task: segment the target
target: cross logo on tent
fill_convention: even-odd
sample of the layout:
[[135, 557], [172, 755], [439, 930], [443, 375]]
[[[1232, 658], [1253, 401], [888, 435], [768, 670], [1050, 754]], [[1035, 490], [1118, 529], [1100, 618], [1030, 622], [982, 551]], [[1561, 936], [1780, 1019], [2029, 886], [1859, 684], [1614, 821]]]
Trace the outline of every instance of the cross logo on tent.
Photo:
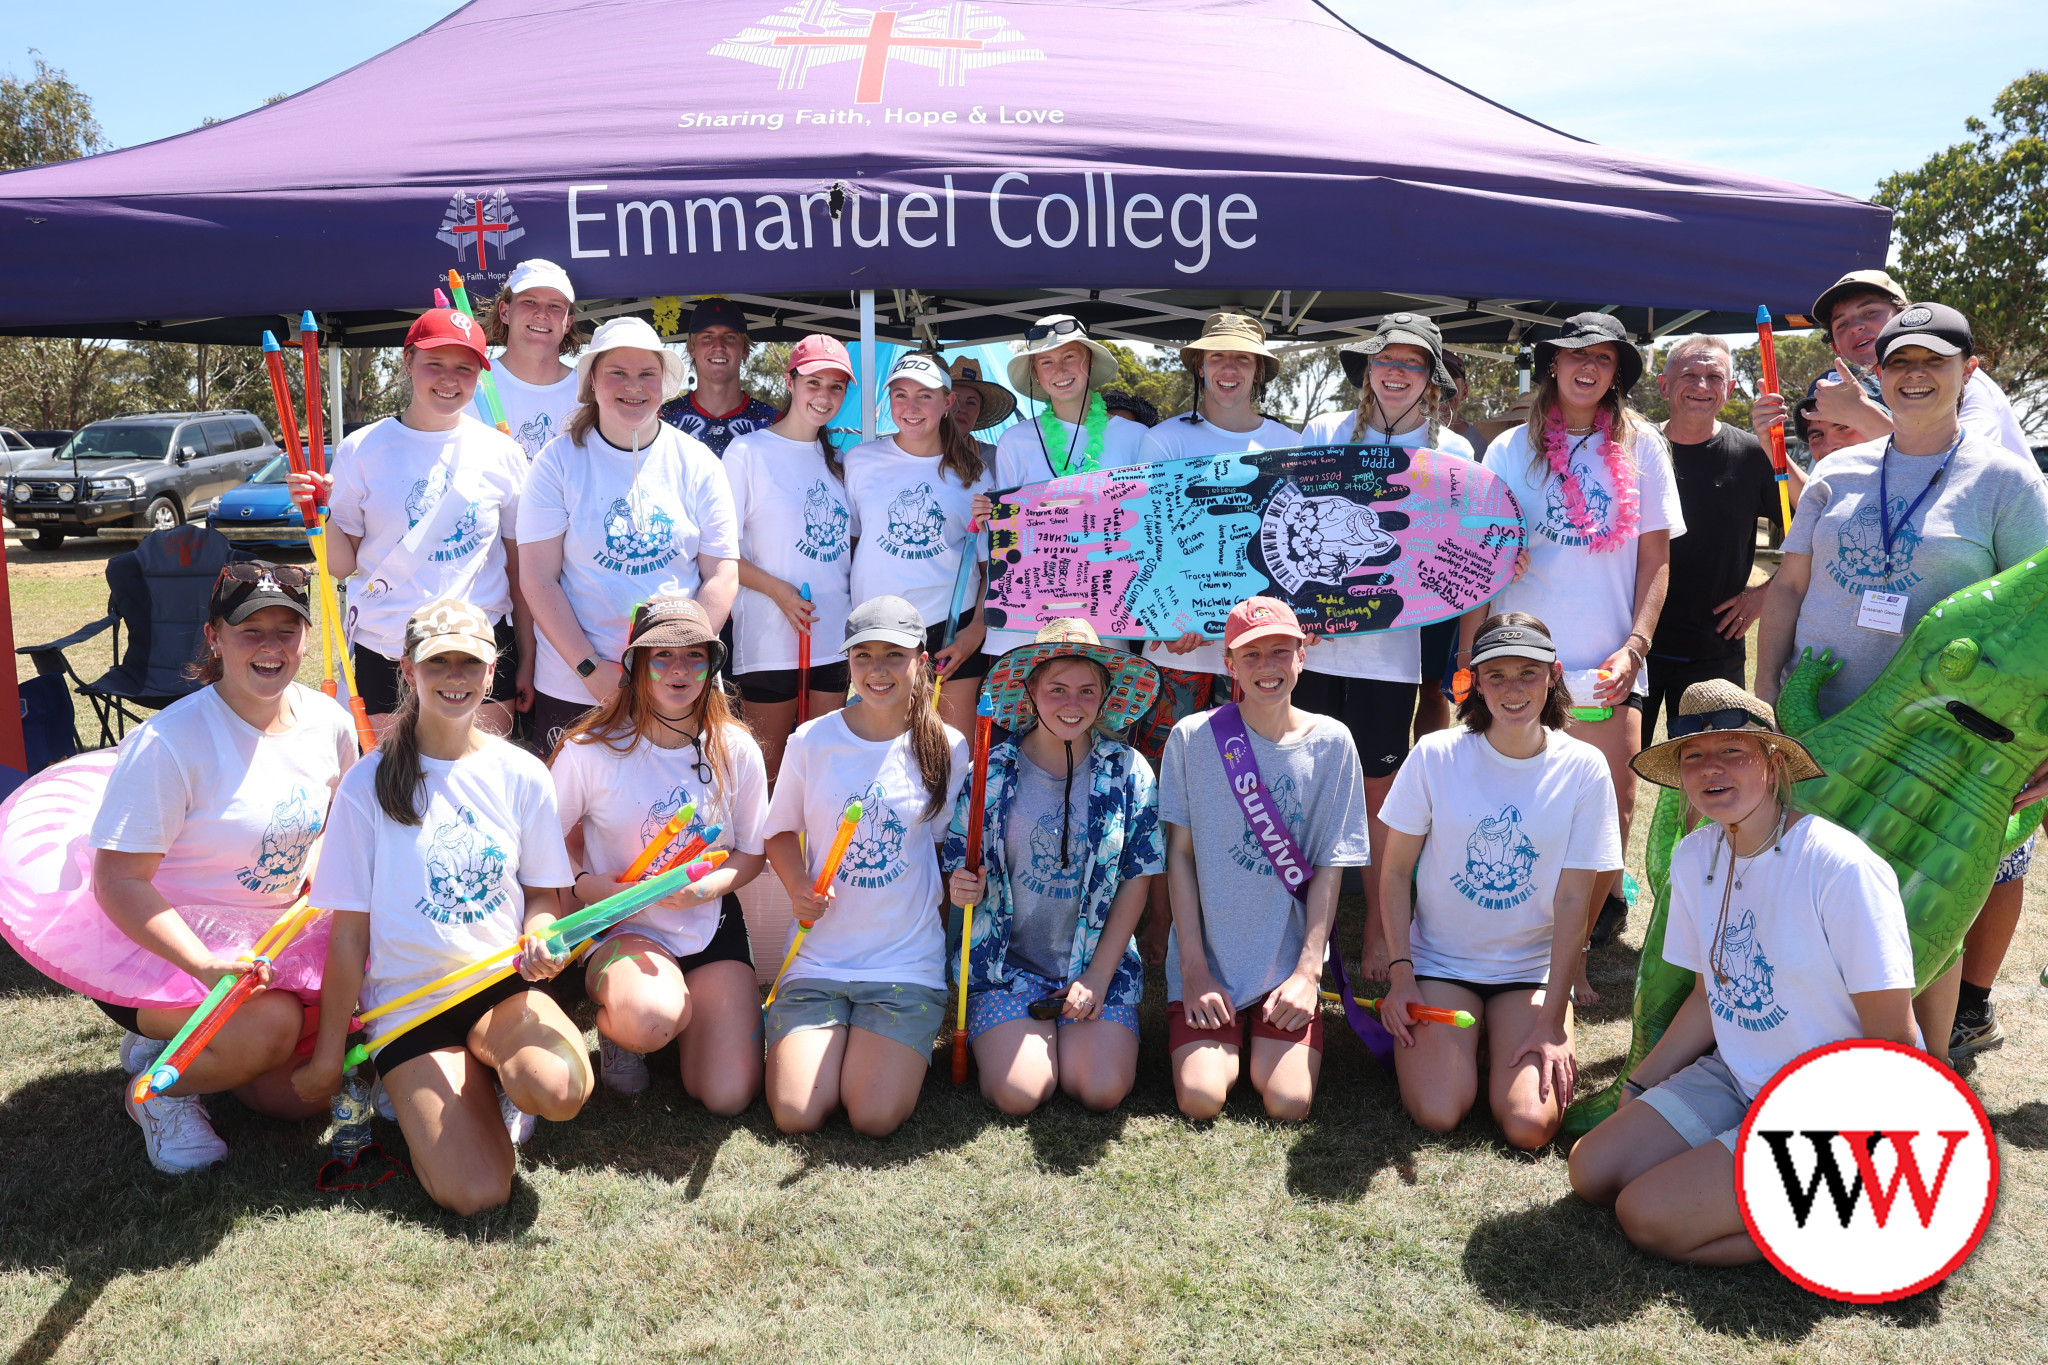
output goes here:
[[497, 246], [502, 260], [510, 243], [524, 236], [524, 231], [505, 191], [501, 189], [474, 193], [457, 189], [446, 208], [437, 238], [453, 247], [458, 261], [471, 249], [475, 250], [479, 270], [487, 269], [486, 243]]
[[710, 54], [777, 68], [779, 90], [805, 89], [807, 74], [815, 68], [857, 61], [854, 104], [881, 104], [890, 62], [901, 61], [938, 69], [942, 87], [964, 86], [969, 70], [1021, 61], [1045, 61], [1043, 50], [1015, 46], [1023, 36], [990, 7], [955, 1], [920, 10], [906, 4], [893, 8], [866, 9], [839, 4], [837, 0], [805, 0], [770, 15], [712, 49]]

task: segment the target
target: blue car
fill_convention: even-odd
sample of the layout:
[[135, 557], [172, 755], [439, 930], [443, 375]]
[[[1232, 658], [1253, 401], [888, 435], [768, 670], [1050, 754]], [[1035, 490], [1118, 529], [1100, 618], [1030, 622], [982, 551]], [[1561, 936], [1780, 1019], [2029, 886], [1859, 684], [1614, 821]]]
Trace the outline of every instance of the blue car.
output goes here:
[[[289, 468], [286, 456], [280, 453], [245, 482], [221, 495], [207, 516], [207, 525], [212, 529], [283, 527], [303, 529], [303, 516], [289, 496], [286, 480]], [[304, 550], [307, 544], [302, 537], [288, 540], [266, 541], [237, 540], [236, 545]], [[331, 445], [327, 454], [333, 458]]]

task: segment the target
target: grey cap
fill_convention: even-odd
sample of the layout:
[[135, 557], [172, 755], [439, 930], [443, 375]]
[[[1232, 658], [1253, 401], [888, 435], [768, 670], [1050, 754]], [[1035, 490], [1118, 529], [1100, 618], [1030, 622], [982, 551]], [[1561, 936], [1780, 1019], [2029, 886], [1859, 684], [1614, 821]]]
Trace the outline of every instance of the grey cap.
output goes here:
[[1527, 626], [1504, 625], [1485, 632], [1475, 642], [1469, 666], [1476, 669], [1482, 663], [1501, 657], [1520, 657], [1547, 664], [1556, 662], [1557, 652], [1553, 642], [1544, 632]]
[[896, 596], [885, 595], [869, 599], [852, 609], [847, 618], [843, 646], [849, 650], [857, 643], [880, 641], [917, 649], [924, 649], [926, 627], [918, 611], [906, 600]]

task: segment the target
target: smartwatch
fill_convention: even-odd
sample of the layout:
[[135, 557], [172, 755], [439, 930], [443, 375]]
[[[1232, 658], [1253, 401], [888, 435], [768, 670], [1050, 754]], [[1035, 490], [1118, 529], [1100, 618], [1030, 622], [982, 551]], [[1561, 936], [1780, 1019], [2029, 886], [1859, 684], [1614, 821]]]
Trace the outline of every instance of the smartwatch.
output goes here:
[[577, 674], [581, 677], [587, 679], [593, 675], [597, 667], [597, 660], [593, 657], [587, 657], [574, 666]]

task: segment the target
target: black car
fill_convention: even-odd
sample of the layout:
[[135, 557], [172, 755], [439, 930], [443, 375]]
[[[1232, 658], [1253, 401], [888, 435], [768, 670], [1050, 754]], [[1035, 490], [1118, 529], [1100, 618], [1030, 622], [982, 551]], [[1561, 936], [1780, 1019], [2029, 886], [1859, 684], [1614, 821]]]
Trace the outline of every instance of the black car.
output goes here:
[[204, 514], [221, 494], [243, 482], [280, 452], [259, 419], [244, 409], [197, 412], [156, 412], [129, 414], [88, 424], [55, 452], [16, 469], [6, 480], [4, 504], [7, 515], [19, 529], [35, 532], [34, 548], [57, 549], [67, 536], [90, 535], [100, 526], [120, 524], [165, 529]]

